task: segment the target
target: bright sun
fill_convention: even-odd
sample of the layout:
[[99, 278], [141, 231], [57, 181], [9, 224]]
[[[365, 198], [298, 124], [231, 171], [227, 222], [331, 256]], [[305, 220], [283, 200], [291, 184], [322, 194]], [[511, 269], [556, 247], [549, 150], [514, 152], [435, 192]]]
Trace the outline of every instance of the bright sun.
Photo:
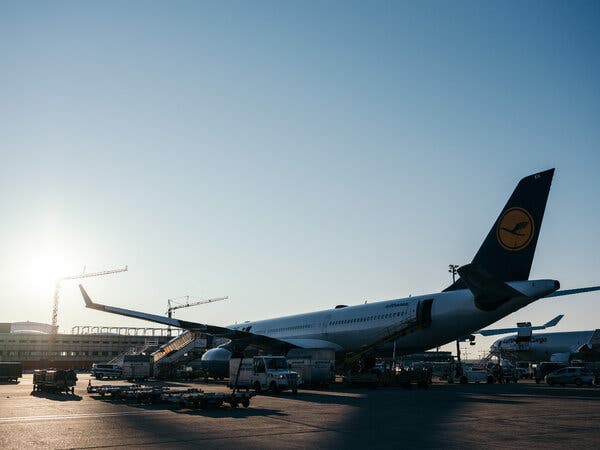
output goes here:
[[68, 258], [64, 251], [59, 246], [51, 245], [45, 245], [29, 249], [23, 256], [22, 263], [19, 268], [21, 282], [27, 283], [31, 287], [39, 289], [52, 289], [60, 277], [71, 275], [73, 268], [69, 268], [67, 263]]
[[66, 275], [64, 261], [61, 257], [61, 255], [46, 253], [41, 253], [34, 256], [30, 263], [29, 271], [31, 281], [45, 286], [51, 284], [55, 284], [60, 277]]

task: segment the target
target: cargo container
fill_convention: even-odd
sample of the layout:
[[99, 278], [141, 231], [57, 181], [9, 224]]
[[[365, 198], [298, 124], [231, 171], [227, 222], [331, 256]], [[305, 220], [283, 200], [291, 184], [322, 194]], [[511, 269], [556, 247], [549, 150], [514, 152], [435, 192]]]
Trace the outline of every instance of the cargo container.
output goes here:
[[298, 373], [304, 386], [326, 386], [335, 381], [335, 351], [330, 349], [305, 349], [297, 348], [289, 351], [287, 355], [287, 359], [290, 370], [293, 370]]
[[22, 377], [22, 362], [0, 362], [0, 381], [13, 381], [17, 382], [18, 378]]
[[78, 379], [74, 370], [68, 370], [43, 369], [39, 370], [34, 370], [33, 379], [33, 391], [59, 392], [62, 392], [74, 394], [74, 388]]
[[125, 355], [123, 360], [122, 373], [123, 378], [129, 381], [139, 381], [146, 380], [153, 376], [153, 360], [151, 355], [145, 355]]

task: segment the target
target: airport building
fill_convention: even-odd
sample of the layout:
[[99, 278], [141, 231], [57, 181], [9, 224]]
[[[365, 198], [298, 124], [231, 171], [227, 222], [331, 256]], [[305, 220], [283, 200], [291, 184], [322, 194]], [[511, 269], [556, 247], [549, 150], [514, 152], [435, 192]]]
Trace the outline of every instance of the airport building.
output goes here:
[[170, 331], [166, 328], [78, 326], [73, 327], [70, 334], [62, 333], [52, 333], [52, 326], [44, 323], [28, 322], [18, 322], [14, 323], [0, 323], [0, 361], [18, 361], [23, 363], [23, 368], [27, 370], [47, 367], [89, 369], [93, 363], [104, 363], [134, 350], [140, 352], [147, 348], [155, 348], [167, 342], [179, 333], [178, 328]]

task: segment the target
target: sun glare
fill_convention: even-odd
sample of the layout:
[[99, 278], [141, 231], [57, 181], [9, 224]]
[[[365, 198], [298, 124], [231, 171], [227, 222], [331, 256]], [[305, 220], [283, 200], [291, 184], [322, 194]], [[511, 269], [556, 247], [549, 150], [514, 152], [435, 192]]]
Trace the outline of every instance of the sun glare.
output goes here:
[[29, 271], [31, 281], [37, 284], [47, 286], [45, 285], [54, 284], [60, 277], [65, 275], [64, 261], [62, 261], [60, 255], [45, 253], [41, 253], [33, 257], [33, 258], [30, 262]]
[[58, 246], [52, 245], [39, 246], [41, 247], [31, 248], [23, 257], [22, 262], [19, 266], [19, 276], [20, 282], [28, 284], [30, 288], [36, 289], [51, 290], [60, 278], [67, 275], [72, 275], [73, 269], [68, 263], [68, 258], [64, 251]]

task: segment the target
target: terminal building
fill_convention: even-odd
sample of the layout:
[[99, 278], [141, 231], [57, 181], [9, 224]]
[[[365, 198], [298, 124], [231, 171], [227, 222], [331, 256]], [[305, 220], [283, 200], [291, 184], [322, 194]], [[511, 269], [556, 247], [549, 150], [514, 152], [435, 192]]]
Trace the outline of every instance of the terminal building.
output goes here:
[[180, 333], [179, 329], [126, 327], [74, 326], [70, 334], [62, 333], [54, 333], [51, 325], [42, 323], [30, 322], [16, 322], [14, 323], [0, 323], [0, 361], [11, 361], [22, 362], [25, 370], [49, 367], [83, 369], [90, 369], [93, 363], [106, 363], [124, 354], [134, 352], [139, 353], [147, 349], [155, 349], [166, 343], [173, 337]]

